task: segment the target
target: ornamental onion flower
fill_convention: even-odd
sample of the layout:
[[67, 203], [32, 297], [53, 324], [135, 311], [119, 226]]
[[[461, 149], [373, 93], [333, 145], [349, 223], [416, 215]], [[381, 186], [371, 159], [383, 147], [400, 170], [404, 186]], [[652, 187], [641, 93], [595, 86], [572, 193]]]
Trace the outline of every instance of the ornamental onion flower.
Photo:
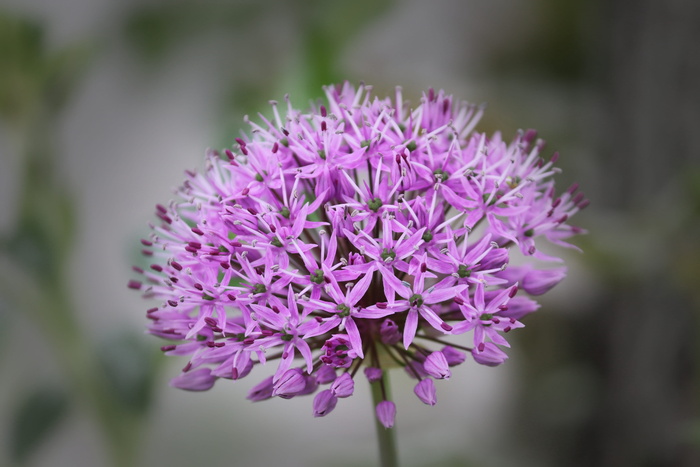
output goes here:
[[[220, 379], [239, 380], [258, 372], [258, 366], [271, 368], [251, 390], [248, 399], [288, 398], [314, 393], [313, 416], [325, 416], [354, 391], [354, 378], [363, 365], [368, 378], [381, 384], [389, 367], [404, 367], [418, 382], [414, 390], [420, 401], [433, 406], [437, 400], [433, 379], [449, 379], [451, 366], [462, 363], [470, 354], [478, 364], [494, 366], [505, 362], [506, 333], [524, 326], [520, 320], [540, 306], [529, 296], [545, 293], [565, 277], [565, 267], [542, 268], [531, 259], [562, 263], [540, 249], [546, 242], [572, 248], [565, 240], [582, 230], [568, 224], [570, 218], [589, 203], [575, 186], [557, 196], [554, 183], [556, 154], [548, 160], [541, 157], [544, 144], [531, 129], [506, 142], [499, 132], [489, 136], [473, 131], [484, 109], [455, 100], [443, 92], [428, 91], [414, 107], [404, 100], [400, 87], [393, 98], [372, 98], [370, 86], [347, 84], [325, 87], [326, 102], [304, 112], [272, 102], [272, 117], [249, 121], [250, 131], [224, 152], [207, 151], [204, 171], [188, 173], [173, 202], [155, 207], [158, 220], [142, 251], [152, 262], [149, 270], [136, 269], [143, 277], [128, 284], [159, 304], [148, 310], [149, 332], [171, 342], [161, 348], [167, 355], [186, 356], [189, 360], [171, 385], [188, 390], [207, 390]], [[393, 427], [396, 407], [383, 387], [374, 410], [383, 427]], [[514, 256], [527, 266], [508, 266]]]

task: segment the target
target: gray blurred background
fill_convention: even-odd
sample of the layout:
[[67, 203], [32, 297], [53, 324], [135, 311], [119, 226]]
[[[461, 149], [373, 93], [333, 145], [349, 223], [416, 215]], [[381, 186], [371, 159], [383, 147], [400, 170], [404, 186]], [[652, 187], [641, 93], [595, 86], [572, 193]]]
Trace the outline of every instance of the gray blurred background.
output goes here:
[[244, 128], [243, 115], [267, 111], [267, 102], [289, 93], [298, 108], [321, 95], [321, 85], [347, 80], [372, 84], [381, 97], [399, 85], [414, 103], [428, 87], [442, 88], [459, 98], [489, 105], [479, 131], [501, 130], [508, 140], [519, 128], [535, 128], [561, 156], [560, 190], [577, 181], [593, 203], [573, 221], [590, 232], [574, 240], [586, 253], [565, 252], [570, 276], [541, 301], [543, 306], [513, 338], [509, 362], [495, 369], [464, 363], [448, 382], [438, 383], [438, 406], [426, 407], [412, 395], [412, 384], [400, 371], [391, 377], [398, 407], [397, 429], [399, 454], [403, 466], [700, 466], [698, 325], [700, 264], [700, 3], [693, 0], [500, 0], [482, 1], [354, 0], [229, 1], [3, 0], [0, 10], [0, 466], [373, 466], [377, 457], [368, 387], [359, 378], [355, 395], [322, 420], [312, 418], [311, 397], [251, 403], [244, 396], [258, 380], [222, 381], [210, 392], [192, 394], [167, 387], [185, 361], [161, 356], [157, 339], [144, 335], [146, 303], [126, 288], [155, 204], [168, 201], [184, 170], [201, 166], [204, 149], [228, 147]]

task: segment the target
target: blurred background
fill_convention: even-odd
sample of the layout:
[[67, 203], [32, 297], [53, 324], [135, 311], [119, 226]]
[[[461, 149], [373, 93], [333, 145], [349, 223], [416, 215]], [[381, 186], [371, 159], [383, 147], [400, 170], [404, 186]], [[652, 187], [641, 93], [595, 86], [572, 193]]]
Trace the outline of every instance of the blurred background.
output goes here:
[[222, 382], [209, 392], [194, 394], [172, 389], [166, 384], [185, 362], [161, 356], [158, 339], [144, 335], [146, 303], [126, 288], [155, 204], [167, 202], [185, 169], [201, 167], [205, 147], [227, 148], [244, 128], [243, 115], [267, 111], [268, 101], [289, 93], [298, 108], [321, 95], [321, 85], [347, 80], [370, 83], [382, 97], [399, 85], [414, 103], [428, 87], [447, 90], [458, 98], [489, 105], [479, 131], [502, 130], [507, 140], [520, 128], [537, 128], [551, 151], [560, 151], [560, 190], [577, 181], [593, 203], [573, 221], [590, 232], [574, 240], [586, 253], [565, 252], [570, 276], [542, 300], [543, 308], [526, 320], [526, 328], [513, 336], [509, 362], [495, 369], [467, 363], [456, 369], [450, 382], [438, 385], [438, 406], [421, 405], [403, 374], [391, 375], [398, 406], [398, 451], [403, 466], [700, 466], [700, 366], [698, 340], [700, 257], [700, 3], [694, 0], [494, 0], [488, 1], [340, 0], [143, 0], [2, 0], [0, 10], [0, 466], [361, 466], [377, 462], [369, 389], [359, 379], [355, 396], [322, 420], [312, 418], [311, 397], [251, 403], [244, 396], [257, 381]]

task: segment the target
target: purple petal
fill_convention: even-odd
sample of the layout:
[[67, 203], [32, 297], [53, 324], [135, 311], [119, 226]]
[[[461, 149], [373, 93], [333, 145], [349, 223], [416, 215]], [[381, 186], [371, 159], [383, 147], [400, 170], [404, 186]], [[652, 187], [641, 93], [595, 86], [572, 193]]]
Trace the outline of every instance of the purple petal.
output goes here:
[[437, 351], [432, 353], [428, 356], [423, 364], [424, 369], [427, 374], [437, 379], [450, 379], [451, 373], [447, 360], [445, 356], [442, 352]]
[[497, 366], [503, 363], [508, 357], [508, 356], [493, 343], [485, 343], [484, 347], [482, 351], [478, 351], [477, 348], [472, 349], [472, 356], [477, 363], [487, 366]]
[[437, 289], [432, 291], [428, 293], [423, 293], [424, 303], [429, 304], [433, 304], [438, 303], [454, 298], [456, 295], [467, 287], [467, 285], [460, 285], [441, 289]]
[[334, 229], [327, 244], [326, 257], [323, 262], [326, 266], [331, 267], [336, 255], [337, 247], [337, 235]]
[[305, 385], [303, 389], [294, 395], [306, 395], [314, 393], [319, 388], [319, 383], [315, 375], [311, 375], [305, 374], [304, 377], [305, 381]]
[[403, 342], [405, 349], [408, 349], [412, 341], [415, 336], [417, 329], [418, 319], [418, 315], [417, 310], [411, 309], [408, 313], [404, 327]]
[[286, 320], [282, 313], [276, 313], [270, 309], [256, 304], [251, 304], [250, 306], [256, 314], [258, 321], [265, 325], [274, 329], [281, 329], [286, 325]]
[[330, 389], [336, 397], [343, 398], [348, 397], [352, 395], [354, 391], [354, 381], [349, 373], [344, 373], [340, 376], [331, 384]]
[[303, 357], [307, 365], [307, 373], [311, 373], [313, 368], [313, 358], [310, 347], [307, 342], [297, 337], [294, 341], [295, 346]]
[[407, 239], [404, 240], [400, 245], [395, 248], [396, 256], [397, 259], [402, 259], [412, 254], [415, 250], [417, 246], [423, 243], [422, 236], [426, 229], [425, 227], [418, 230], [417, 232]]
[[382, 318], [393, 314], [397, 312], [403, 311], [408, 307], [400, 307], [388, 305], [384, 308], [380, 308], [375, 305], [365, 308], [363, 308], [353, 313], [354, 317], [362, 318], [375, 319]]
[[315, 373], [317, 380], [320, 384], [327, 384], [333, 382], [336, 378], [336, 373], [335, 368], [329, 365], [322, 365]]
[[508, 301], [508, 306], [507, 310], [499, 312], [498, 316], [519, 320], [526, 315], [536, 311], [540, 306], [536, 301], [524, 296], [516, 296]]
[[338, 399], [332, 392], [331, 390], [325, 390], [318, 393], [315, 397], [313, 403], [313, 411], [314, 417], [321, 417], [326, 415], [332, 411], [336, 406]]
[[465, 201], [464, 197], [458, 195], [452, 190], [450, 188], [443, 184], [440, 189], [447, 202], [451, 205], [455, 207], [460, 210], [467, 210], [468, 205]]
[[308, 338], [313, 337], [324, 334], [337, 327], [343, 322], [336, 314], [316, 327], [313, 328], [304, 334], [304, 338]]
[[484, 310], [485, 305], [484, 294], [484, 286], [483, 282], [478, 282], [476, 285], [476, 289], [474, 295], [474, 305], [478, 311]]
[[362, 343], [361, 336], [357, 327], [357, 326], [351, 317], [348, 317], [345, 322], [345, 327], [353, 349], [357, 354], [357, 356], [361, 359], [365, 358], [364, 357], [362, 349]]
[[426, 378], [419, 382], [414, 388], [414, 392], [419, 399], [424, 403], [431, 406], [435, 405], [437, 401], [436, 396], [436, 390], [432, 379]]
[[374, 271], [375, 270], [371, 269], [354, 285], [350, 291], [347, 296], [347, 301], [349, 306], [354, 306], [364, 295], [370, 286], [373, 278]]
[[452, 331], [453, 327], [445, 323], [437, 314], [431, 307], [424, 305], [419, 308], [420, 313], [427, 322], [434, 328], [444, 333], [448, 333]]
[[[495, 344], [507, 347], [510, 347], [510, 345], [506, 339], [494, 329], [491, 327], [484, 328], [484, 332], [491, 340]], [[516, 327], [523, 327], [522, 323], [516, 322], [516, 324], [513, 324], [512, 327], [515, 328], [517, 323], [520, 325]]]
[[413, 293], [409, 287], [398, 279], [394, 274], [392, 270], [389, 270], [385, 268], [380, 268], [380, 272], [382, 276], [384, 284], [385, 289], [385, 293], [389, 293], [393, 296], [394, 293], [398, 293], [402, 297], [408, 299]]
[[445, 357], [447, 362], [449, 366], [454, 366], [458, 365], [462, 363], [466, 360], [466, 354], [450, 346], [445, 346], [441, 351]]
[[380, 422], [384, 427], [388, 429], [393, 427], [395, 423], [396, 407], [394, 403], [390, 401], [383, 401], [376, 405], [376, 415]]
[[297, 394], [305, 389], [307, 382], [301, 370], [297, 368], [293, 368], [286, 371], [273, 386], [272, 396], [278, 396], [284, 398], [290, 398]]
[[174, 378], [170, 382], [170, 386], [189, 391], [204, 391], [210, 389], [214, 384], [217, 378], [211, 374], [211, 370], [208, 368], [200, 368], [186, 372], [185, 372]]
[[272, 397], [273, 387], [273, 378], [274, 377], [270, 376], [252, 388], [248, 394], [247, 399], [254, 401], [260, 401], [268, 399]]
[[296, 238], [300, 235], [304, 228], [304, 224], [307, 218], [307, 213], [309, 209], [309, 205], [305, 204], [299, 211], [297, 217], [294, 221], [292, 228], [292, 235]]
[[507, 281], [507, 286], [522, 282], [526, 274], [532, 267], [528, 265], [526, 266], [509, 266], [502, 271], [496, 272], [494, 275]]
[[370, 367], [366, 367], [364, 370], [365, 375], [370, 383], [373, 383], [380, 380], [382, 378], [383, 372], [380, 368]]
[[551, 269], [541, 270], [534, 269], [528, 272], [523, 279], [521, 285], [526, 292], [532, 295], [541, 295], [547, 292], [565, 278], [567, 271], [567, 267], [565, 267]]
[[395, 322], [390, 319], [385, 319], [382, 323], [380, 327], [380, 334], [382, 342], [387, 345], [393, 345], [397, 343], [401, 340], [401, 336], [398, 327]]

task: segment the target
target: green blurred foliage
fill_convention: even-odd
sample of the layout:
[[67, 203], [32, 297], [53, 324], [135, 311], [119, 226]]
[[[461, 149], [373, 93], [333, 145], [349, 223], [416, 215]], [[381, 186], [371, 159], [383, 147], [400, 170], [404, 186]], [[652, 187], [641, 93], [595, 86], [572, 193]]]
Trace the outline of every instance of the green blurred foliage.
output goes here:
[[70, 254], [76, 223], [73, 199], [64, 189], [52, 187], [53, 182], [47, 180], [49, 174], [42, 174], [46, 167], [37, 160], [30, 157], [27, 163], [23, 201], [18, 222], [14, 231], [0, 243], [2, 250], [42, 283], [47, 284], [61, 277], [62, 269]]
[[158, 66], [171, 54], [177, 51], [179, 47], [191, 41], [195, 36], [212, 31], [229, 29], [238, 31], [242, 29], [253, 27], [266, 10], [265, 6], [271, 2], [259, 2], [242, 0], [227, 2], [211, 1], [199, 2], [191, 0], [178, 0], [154, 5], [146, 5], [138, 7], [125, 19], [125, 36], [135, 53], [149, 66]]
[[[680, 184], [682, 191], [681, 215], [674, 225], [669, 226], [674, 230], [673, 248], [671, 254], [675, 264], [674, 273], [674, 281], [693, 301], [700, 317], [700, 294], [696, 293], [697, 289], [697, 279], [700, 275], [700, 245], [697, 240], [700, 236], [700, 165], [688, 169], [682, 175]], [[697, 386], [700, 387], [700, 380]]]
[[533, 5], [533, 30], [530, 34], [523, 36], [517, 41], [509, 42], [507, 48], [493, 55], [490, 60], [495, 75], [502, 73], [534, 73], [558, 81], [568, 83], [580, 81], [587, 76], [591, 63], [590, 58], [591, 46], [601, 39], [594, 34], [601, 29], [597, 23], [599, 2], [584, 0], [561, 1], [557, 0], [534, 0]]
[[[71, 394], [98, 422], [115, 465], [132, 466], [139, 439], [139, 426], [150, 404], [156, 365], [155, 353], [145, 347], [134, 332], [121, 334], [97, 347], [84, 330], [71, 295], [69, 269], [78, 222], [74, 196], [60, 173], [59, 146], [56, 142], [57, 124], [89, 69], [99, 49], [100, 40], [81, 40], [55, 51], [45, 39], [45, 24], [0, 11], [0, 122], [6, 125], [21, 157], [19, 208], [16, 221], [11, 230], [0, 235], [0, 259], [5, 267], [0, 271], [2, 331], [10, 320], [8, 315], [22, 319], [30, 318], [36, 330], [52, 349]], [[31, 454], [47, 440], [72, 407], [66, 389], [50, 386], [39, 386], [22, 397], [9, 428], [11, 455], [15, 462], [25, 464]]]
[[124, 409], [140, 417], [147, 416], [152, 400], [154, 384], [158, 379], [159, 374], [157, 370], [161, 355], [158, 348], [146, 343], [141, 337], [130, 330], [124, 330], [103, 340], [97, 350], [98, 365], [102, 373], [109, 391]]
[[14, 131], [24, 164], [18, 221], [13, 232], [0, 240], [0, 249], [45, 284], [61, 276], [61, 268], [69, 254], [76, 223], [72, 197], [58, 179], [53, 139], [53, 121], [67, 104], [87, 70], [88, 64], [95, 51], [93, 43], [84, 41], [57, 51], [50, 50], [44, 39], [44, 29], [38, 22], [0, 12], [0, 118]]
[[20, 465], [25, 465], [29, 460], [31, 455], [58, 427], [61, 421], [68, 415], [70, 402], [67, 393], [59, 387], [51, 384], [36, 387], [22, 395], [13, 415], [10, 445], [10, 452], [12, 460]]
[[[251, 60], [264, 62], [265, 73], [256, 73], [251, 77], [240, 69], [251, 67], [246, 63], [231, 63], [221, 101], [224, 126], [221, 131], [228, 146], [232, 135], [237, 135], [241, 126], [240, 118], [244, 114], [253, 114], [267, 109], [266, 103], [271, 96], [289, 94], [301, 106], [320, 97], [321, 86], [351, 78], [341, 67], [339, 59], [345, 49], [362, 30], [389, 10], [393, 0], [359, 0], [352, 2], [337, 0], [271, 0], [259, 2], [240, 0], [231, 2], [178, 0], [178, 1], [138, 7], [128, 17], [125, 24], [125, 36], [133, 51], [147, 67], [155, 69], [183, 45], [200, 37], [217, 33], [229, 38], [231, 45], [220, 49], [225, 53], [229, 47], [259, 51]], [[276, 62], [268, 61], [264, 49], [251, 41], [241, 39], [248, 32], [254, 37], [255, 30], [275, 16], [282, 16], [293, 28], [291, 37], [279, 45], [292, 55], [292, 59]], [[231, 59], [225, 55], [220, 59], [225, 63]]]
[[95, 53], [95, 43], [86, 41], [70, 45], [63, 49], [56, 51], [50, 50], [46, 43], [42, 25], [35, 21], [0, 11], [0, 117], [11, 124], [18, 125], [27, 125], [27, 120], [33, 121], [43, 114], [54, 115], [64, 108], [75, 90], [86, 70], [88, 64]]
[[34, 100], [40, 86], [40, 77], [43, 73], [42, 31], [38, 24], [17, 18], [0, 12], [0, 71], [0, 114], [6, 121], [21, 121], [28, 111], [27, 107], [28, 103]]
[[12, 314], [10, 308], [10, 303], [0, 293], [0, 358], [2, 358], [5, 352], [8, 347], [9, 335], [9, 330], [12, 324], [11, 322]]

